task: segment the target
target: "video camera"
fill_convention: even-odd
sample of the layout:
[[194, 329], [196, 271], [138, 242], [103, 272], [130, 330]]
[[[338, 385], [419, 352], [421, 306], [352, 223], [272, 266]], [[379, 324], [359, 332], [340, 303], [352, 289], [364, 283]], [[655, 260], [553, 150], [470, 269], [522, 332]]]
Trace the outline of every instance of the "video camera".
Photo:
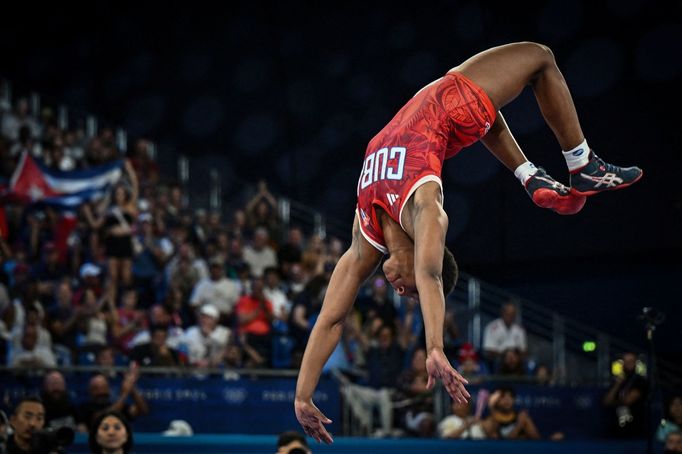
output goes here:
[[38, 431], [32, 433], [31, 440], [31, 451], [37, 453], [56, 453], [60, 454], [68, 452], [64, 449], [73, 443], [75, 434], [73, 429], [69, 427], [60, 427], [58, 428], [49, 428]]

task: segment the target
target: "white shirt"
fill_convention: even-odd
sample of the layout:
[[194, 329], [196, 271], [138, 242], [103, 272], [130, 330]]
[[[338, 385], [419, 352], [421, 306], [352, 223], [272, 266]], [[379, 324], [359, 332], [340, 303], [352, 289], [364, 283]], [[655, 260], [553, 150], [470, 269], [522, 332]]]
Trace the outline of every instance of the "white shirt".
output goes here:
[[285, 294], [281, 289], [277, 288], [272, 288], [265, 287], [263, 292], [265, 296], [272, 304], [273, 310], [273, 314], [278, 317], [283, 308], [288, 315], [291, 309], [291, 302], [287, 298]]
[[277, 258], [275, 252], [271, 247], [267, 246], [264, 247], [259, 251], [250, 246], [245, 246], [243, 250], [243, 260], [250, 266], [251, 274], [256, 277], [261, 277], [265, 269], [269, 267], [273, 267], [277, 266]]
[[10, 366], [15, 367], [28, 363], [33, 366], [52, 367], [56, 366], [56, 359], [53, 353], [49, 348], [37, 346], [34, 349], [29, 351], [25, 350], [21, 347], [12, 350], [8, 363]]
[[193, 364], [203, 359], [217, 358], [222, 356], [230, 338], [230, 330], [224, 326], [218, 325], [208, 337], [204, 336], [199, 326], [191, 326], [186, 332], [183, 341], [187, 348], [189, 363]]
[[500, 317], [486, 325], [483, 338], [483, 350], [501, 353], [507, 349], [519, 348], [522, 352], [527, 350], [526, 337], [525, 329], [515, 322], [509, 328]]
[[195, 286], [190, 299], [190, 305], [194, 307], [199, 307], [208, 304], [212, 304], [223, 314], [228, 314], [232, 312], [241, 294], [241, 286], [238, 281], [224, 277], [217, 281], [214, 281], [209, 278], [200, 280]]
[[[463, 419], [455, 415], [450, 415], [441, 421], [438, 425], [438, 433], [440, 438], [449, 438], [450, 434], [464, 426], [465, 422]], [[479, 423], [475, 423], [462, 433], [459, 437], [459, 439], [485, 439], [486, 437], [485, 433]]]

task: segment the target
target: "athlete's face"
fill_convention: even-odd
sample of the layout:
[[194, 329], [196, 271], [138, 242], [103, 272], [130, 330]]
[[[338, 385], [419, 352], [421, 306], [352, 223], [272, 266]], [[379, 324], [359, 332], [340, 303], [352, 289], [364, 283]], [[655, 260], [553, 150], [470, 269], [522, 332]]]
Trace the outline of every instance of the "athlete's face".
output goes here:
[[414, 258], [412, 248], [405, 248], [392, 251], [391, 256], [383, 263], [383, 270], [386, 278], [399, 295], [418, 299], [418, 295], [414, 273]]

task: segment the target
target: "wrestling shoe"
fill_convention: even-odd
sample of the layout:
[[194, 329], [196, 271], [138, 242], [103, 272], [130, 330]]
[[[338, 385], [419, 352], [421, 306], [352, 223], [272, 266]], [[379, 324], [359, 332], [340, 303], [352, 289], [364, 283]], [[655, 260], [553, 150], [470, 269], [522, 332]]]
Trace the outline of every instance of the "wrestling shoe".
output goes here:
[[627, 187], [638, 181], [643, 176], [643, 171], [637, 167], [620, 167], [605, 162], [591, 150], [588, 164], [579, 169], [575, 170], [570, 173], [570, 178], [571, 192], [576, 195], [589, 196], [605, 191], [619, 189]]
[[586, 197], [578, 194], [573, 194], [569, 188], [549, 176], [543, 168], [539, 168], [526, 182], [524, 186], [526, 190], [535, 204], [543, 208], [551, 209], [561, 215], [570, 215], [579, 212], [584, 206], [586, 201]]

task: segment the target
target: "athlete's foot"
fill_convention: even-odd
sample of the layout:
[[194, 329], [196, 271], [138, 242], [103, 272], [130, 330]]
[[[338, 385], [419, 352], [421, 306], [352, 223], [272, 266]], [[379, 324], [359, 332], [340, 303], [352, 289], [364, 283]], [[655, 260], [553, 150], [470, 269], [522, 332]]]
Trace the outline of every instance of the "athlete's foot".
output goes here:
[[643, 176], [643, 171], [637, 167], [620, 167], [605, 162], [592, 151], [591, 151], [588, 164], [581, 168], [571, 172], [570, 177], [571, 192], [576, 195], [589, 196], [605, 191], [619, 189], [627, 187], [638, 181]]
[[570, 215], [579, 212], [584, 206], [586, 201], [586, 197], [578, 194], [573, 194], [569, 188], [554, 179], [546, 173], [544, 169], [538, 168], [537, 172], [528, 179], [525, 184], [525, 188], [528, 193], [535, 204], [543, 208], [548, 208], [562, 215]]

